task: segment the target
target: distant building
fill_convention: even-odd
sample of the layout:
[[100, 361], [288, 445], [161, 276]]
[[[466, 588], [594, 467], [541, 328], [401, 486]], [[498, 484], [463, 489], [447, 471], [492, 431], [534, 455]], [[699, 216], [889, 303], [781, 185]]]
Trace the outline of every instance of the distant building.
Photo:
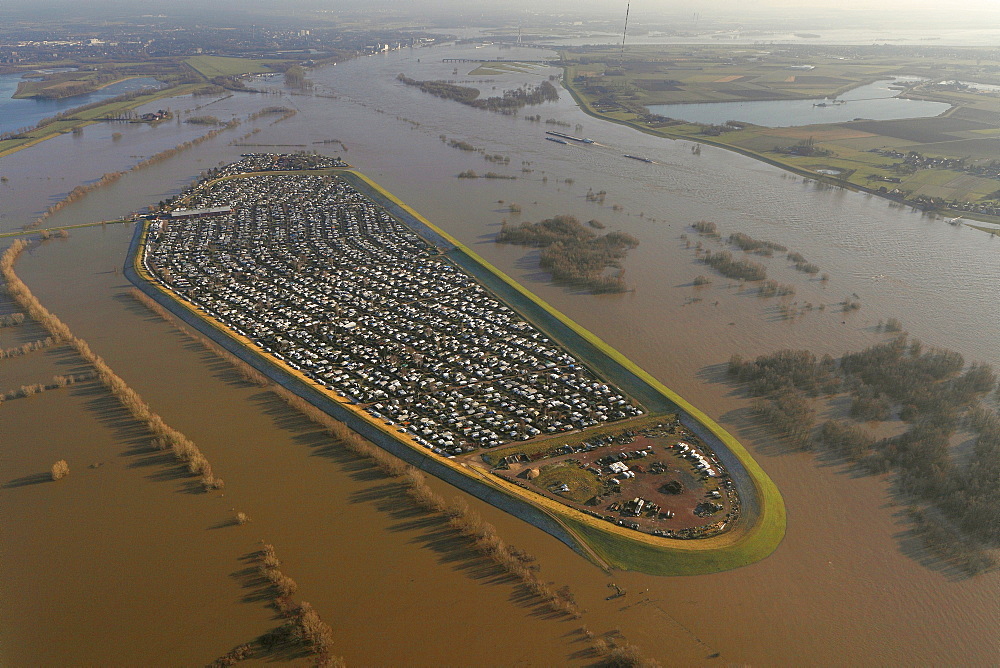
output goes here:
[[232, 206], [222, 206], [220, 207], [215, 207], [195, 209], [178, 209], [170, 212], [171, 219], [186, 219], [207, 216], [229, 215], [232, 211]]

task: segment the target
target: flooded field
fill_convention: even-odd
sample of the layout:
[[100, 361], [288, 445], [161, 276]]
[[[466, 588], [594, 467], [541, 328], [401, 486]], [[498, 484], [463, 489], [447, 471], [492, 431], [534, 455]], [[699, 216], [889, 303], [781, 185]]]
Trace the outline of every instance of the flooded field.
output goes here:
[[[148, 448], [148, 439], [101, 386], [89, 382], [5, 402], [2, 407], [3, 451], [0, 468], [3, 472], [0, 554], [9, 577], [4, 578], [0, 611], [0, 661], [6, 665], [175, 665], [205, 663], [237, 643], [272, 628], [271, 612], [262, 605], [242, 601], [244, 593], [227, 574], [237, 569], [240, 556], [256, 548], [253, 535], [226, 526], [231, 517], [225, 498], [184, 494], [176, 468]], [[85, 370], [74, 353], [64, 347], [30, 356], [39, 377]], [[52, 481], [48, 469], [60, 458], [71, 463], [68, 477]], [[208, 635], [201, 631], [209, 625], [218, 632]]]
[[[782, 491], [790, 518], [785, 541], [770, 558], [739, 571], [686, 578], [658, 578], [632, 573], [605, 574], [547, 534], [432, 480], [439, 493], [466, 498], [508, 541], [535, 555], [544, 580], [570, 587], [584, 615], [579, 621], [552, 619], [435, 520], [414, 512], [396, 487], [261, 389], [247, 386], [213, 356], [132, 301], [120, 272], [132, 227], [96, 227], [31, 248], [16, 268], [31, 289], [175, 427], [194, 439], [228, 486], [216, 496], [187, 494], [132, 461], [130, 438], [82, 386], [0, 404], [0, 547], [7, 574], [2, 581], [0, 663], [132, 662], [205, 663], [276, 625], [261, 602], [242, 602], [241, 559], [263, 539], [275, 545], [300, 592], [335, 630], [337, 651], [351, 664], [542, 664], [591, 662], [578, 627], [600, 634], [616, 629], [664, 665], [711, 660], [754, 664], [935, 663], [991, 664], [1000, 658], [1000, 575], [961, 579], [922, 552], [885, 480], [857, 475], [811, 455], [789, 452], [749, 420], [748, 401], [723, 380], [729, 354], [747, 357], [790, 346], [838, 356], [882, 339], [877, 321], [894, 316], [914, 337], [998, 365], [995, 290], [1000, 279], [999, 240], [871, 197], [818, 186], [724, 151], [655, 139], [584, 116], [568, 96], [515, 117], [498, 116], [428, 96], [395, 82], [395, 76], [468, 80], [488, 95], [558, 73], [542, 66], [530, 75], [465, 76], [440, 60], [474, 52], [437, 47], [366, 58], [313, 72], [316, 96], [285, 93], [281, 101], [299, 114], [275, 125], [261, 118], [252, 146], [228, 145], [256, 125], [248, 123], [94, 193], [49, 218], [46, 226], [109, 219], [171, 196], [205, 170], [249, 151], [317, 150], [342, 156], [410, 205], [648, 370], [742, 439]], [[79, 139], [67, 135], [0, 160], [0, 232], [18, 229], [75, 186], [204, 133], [190, 126], [128, 129], [120, 142], [110, 140], [111, 127], [90, 126]], [[549, 283], [532, 251], [491, 242], [501, 220], [535, 220], [565, 213], [630, 233], [641, 241], [625, 262], [629, 294], [594, 296]], [[767, 261], [769, 276], [796, 288], [792, 302], [827, 305], [787, 319], [777, 304], [716, 275], [697, 259], [693, 224], [700, 219], [790, 247], [831, 275], [828, 281], [813, 280], [778, 257]], [[0, 392], [58, 374], [58, 350], [0, 361]], [[235, 95], [208, 107], [219, 118], [252, 113], [278, 99]], [[71, 475], [60, 482], [10, 487], [9, 482], [45, 472], [58, 457], [70, 461]], [[594, 138], [595, 146], [559, 145], [542, 140], [546, 128]], [[448, 146], [441, 134], [511, 159], [506, 166]], [[467, 169], [516, 175], [516, 180], [455, 179]], [[251, 515], [248, 526], [211, 529], [231, 517], [233, 508]], [[847, 315], [835, 305], [855, 293], [863, 308]], [[0, 329], [3, 347], [36, 335]], [[603, 206], [587, 199], [588, 189], [608, 192]], [[69, 147], [92, 159], [67, 161], [60, 157]], [[49, 624], [51, 606], [74, 611]], [[626, 153], [651, 157], [656, 165], [622, 159]], [[207, 102], [172, 99], [175, 110]], [[695, 288], [692, 280], [711, 273], [711, 285]], [[611, 582], [627, 595], [607, 601]], [[475, 57], [497, 57], [499, 52], [480, 48]], [[116, 595], [94, 597], [98, 584]]]

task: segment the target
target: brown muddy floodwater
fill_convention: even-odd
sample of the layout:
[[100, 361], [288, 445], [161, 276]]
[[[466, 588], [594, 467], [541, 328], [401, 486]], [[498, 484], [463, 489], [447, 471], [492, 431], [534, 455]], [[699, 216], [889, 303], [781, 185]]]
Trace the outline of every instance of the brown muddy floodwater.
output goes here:
[[[775, 444], [748, 419], [748, 401], [722, 380], [730, 353], [746, 357], [794, 346], [837, 356], [883, 339], [874, 325], [893, 316], [924, 343], [956, 349], [969, 360], [1000, 364], [995, 286], [1000, 283], [999, 239], [860, 194], [821, 187], [724, 151], [660, 140], [582, 115], [569, 98], [525, 112], [570, 124], [560, 129], [597, 140], [594, 146], [559, 145], [542, 140], [547, 124], [489, 114], [429, 96], [394, 81], [399, 71], [418, 79], [455, 78], [441, 59], [488, 51], [451, 47], [398, 52], [314, 71], [316, 96], [281, 94], [300, 113], [247, 139], [277, 147], [227, 145], [254, 126], [249, 123], [91, 195], [50, 218], [47, 226], [108, 219], [172, 195], [204, 170], [249, 151], [311, 149], [338, 154], [706, 411], [745, 443], [782, 491], [788, 511], [788, 533], [776, 553], [758, 564], [727, 573], [678, 579], [600, 571], [558, 541], [510, 516], [470, 499], [508, 541], [534, 554], [544, 579], [570, 586], [585, 614], [579, 622], [548, 619], [489, 566], [462, 548], [437, 521], [413, 512], [393, 484], [332, 444], [260, 388], [247, 387], [203, 349], [129, 300], [120, 270], [132, 229], [123, 225], [87, 229], [34, 248], [17, 265], [24, 282], [173, 425], [194, 439], [227, 484], [225, 496], [191, 495], [128, 465], [128, 440], [73, 388], [0, 405], [3, 482], [46, 470], [57, 457], [73, 458], [71, 477], [57, 483], [0, 489], [4, 564], [1, 662], [51, 664], [101, 655], [69, 620], [57, 628], [40, 624], [64, 604], [112, 612], [115, 602], [59, 589], [61, 563], [79, 548], [79, 538], [52, 538], [53, 523], [31, 529], [56, 501], [86, 517], [96, 579], [110, 580], [118, 571], [145, 574], [131, 595], [159, 612], [155, 638], [173, 638], [179, 663], [206, 662], [273, 625], [262, 603], [241, 603], [240, 558], [260, 538], [274, 544], [301, 593], [334, 629], [338, 651], [353, 665], [468, 665], [588, 663], [576, 630], [581, 624], [598, 634], [617, 629], [662, 664], [995, 664], [1000, 662], [1000, 573], [965, 580], [937, 564], [914, 540], [885, 479], [858, 476], [837, 464]], [[82, 138], [61, 137], [1, 160], [0, 230], [16, 229], [76, 185], [192, 137], [190, 126], [165, 124], [152, 131], [131, 128], [119, 143], [110, 141], [111, 128], [88, 127]], [[534, 220], [562, 213], [601, 221], [640, 239], [625, 265], [633, 293], [595, 297], [549, 284], [533, 252], [491, 242], [501, 219]], [[724, 235], [737, 231], [782, 243], [831, 275], [825, 283], [794, 271], [780, 256], [767, 260], [769, 276], [797, 289], [788, 303], [815, 308], [786, 320], [778, 305], [715, 275], [707, 288], [690, 285], [695, 275], [712, 275], [696, 254], [693, 221], [714, 220]], [[143, 644], [152, 621], [118, 611], [120, 641], [151, 658], [162, 656]], [[245, 116], [278, 99], [235, 95], [209, 107], [217, 117]], [[556, 71], [539, 67], [534, 74], [503, 74], [475, 84], [487, 93], [543, 79]], [[192, 641], [184, 612], [209, 599], [204, 614], [226, 619]], [[83, 488], [89, 459], [116, 461], [106, 489]], [[440, 134], [511, 158], [507, 167], [450, 147]], [[232, 507], [252, 515], [249, 526], [210, 530]], [[465, 169], [518, 176], [514, 181], [456, 180]], [[20, 597], [32, 588], [46, 595], [23, 616]], [[863, 309], [844, 315], [835, 304], [855, 293]], [[586, 200], [587, 189], [608, 191], [603, 207]], [[610, 581], [628, 590], [626, 597], [607, 601]], [[93, 159], [68, 162], [59, 157], [71, 149]], [[8, 361], [0, 359], [0, 391], [7, 388]], [[656, 165], [622, 159], [625, 153], [650, 156]], [[143, 540], [143, 550], [122, 549], [133, 534]], [[173, 100], [173, 109], [191, 108], [206, 101]], [[523, 208], [519, 219], [505, 210], [512, 201]], [[183, 558], [176, 571], [153, 566]], [[124, 567], [104, 568], [112, 552]], [[38, 649], [69, 635], [68, 645]], [[14, 544], [12, 531], [34, 536]], [[465, 496], [437, 483], [448, 496]], [[18, 369], [10, 382], [31, 374]]]

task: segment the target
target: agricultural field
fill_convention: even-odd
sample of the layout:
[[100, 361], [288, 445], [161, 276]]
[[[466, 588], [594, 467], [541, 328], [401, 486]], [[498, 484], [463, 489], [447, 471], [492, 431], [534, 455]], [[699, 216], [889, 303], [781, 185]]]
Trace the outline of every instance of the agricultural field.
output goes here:
[[786, 48], [780, 49], [745, 47], [740, 49], [686, 45], [682, 47], [630, 47], [623, 61], [617, 49], [566, 51], [562, 54], [573, 82], [581, 87], [594, 89], [588, 96], [600, 90], [625, 90], [628, 99], [641, 105], [761, 100], [802, 99], [837, 95], [860, 85], [902, 72], [932, 76], [927, 64], [915, 58], [849, 57], [832, 50], [828, 54], [822, 51]]
[[484, 62], [473, 70], [469, 72], [469, 76], [489, 76], [510, 73], [530, 73], [541, 66], [533, 63], [512, 62]]
[[[976, 90], [956, 81], [1000, 85], [1000, 61], [993, 51], [907, 47], [733, 47], [688, 46], [632, 47], [623, 59], [617, 49], [584, 49], [563, 51], [566, 84], [586, 112], [665, 137], [689, 139], [734, 150], [806, 176], [874, 192], [924, 208], [994, 222], [1000, 219], [1000, 93], [996, 89]], [[892, 120], [862, 120], [792, 127], [763, 127], [740, 122], [715, 125], [669, 119], [651, 114], [647, 106], [663, 104], [834, 98], [853, 88], [893, 76], [922, 77], [901, 87], [900, 97], [948, 103], [952, 107], [937, 117]]]
[[187, 58], [184, 62], [206, 78], [210, 80], [216, 77], [223, 77], [238, 76], [246, 74], [263, 74], [281, 71], [272, 67], [273, 64], [285, 62], [276, 60], [262, 60], [232, 57], [200, 55]]

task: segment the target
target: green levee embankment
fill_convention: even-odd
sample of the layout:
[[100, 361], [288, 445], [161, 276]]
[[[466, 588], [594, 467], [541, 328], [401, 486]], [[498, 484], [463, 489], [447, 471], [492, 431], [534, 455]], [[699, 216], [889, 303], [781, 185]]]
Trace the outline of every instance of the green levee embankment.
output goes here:
[[482, 281], [486, 287], [580, 357], [603, 376], [620, 386], [654, 413], [677, 411], [714, 448], [736, 482], [744, 512], [732, 530], [709, 539], [673, 540], [639, 533], [588, 515], [469, 466], [431, 455], [355, 409], [322, 395], [309, 380], [243, 342], [220, 323], [179, 300], [153, 280], [142, 265], [145, 225], [134, 240], [126, 273], [140, 288], [218, 342], [225, 336], [226, 348], [307, 400], [396, 455], [533, 524], [571, 545], [575, 541], [585, 541], [587, 548], [580, 551], [616, 567], [660, 575], [683, 575], [713, 573], [753, 563], [771, 554], [781, 542], [785, 529], [785, 505], [775, 485], [737, 440], [699, 411], [600, 339], [553, 308], [359, 172], [343, 171], [340, 175], [430, 242], [446, 247], [450, 258]]

